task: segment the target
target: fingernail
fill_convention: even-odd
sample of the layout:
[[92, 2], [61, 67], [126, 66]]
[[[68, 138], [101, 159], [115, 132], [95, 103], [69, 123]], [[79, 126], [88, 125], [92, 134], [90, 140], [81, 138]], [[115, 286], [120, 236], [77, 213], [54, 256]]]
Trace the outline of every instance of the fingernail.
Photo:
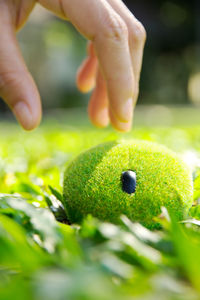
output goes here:
[[118, 131], [123, 132], [129, 132], [131, 130], [132, 126], [132, 122], [131, 121], [129, 122], [118, 122], [117, 125], [114, 126]]
[[131, 120], [128, 122], [121, 122], [116, 118], [115, 117], [111, 111], [110, 110], [110, 115], [112, 126], [117, 130], [121, 132], [127, 132], [131, 130], [132, 128], [132, 117]]
[[34, 120], [29, 108], [25, 102], [22, 101], [17, 103], [16, 104], [13, 109], [13, 113], [14, 113], [18, 122], [22, 125], [24, 129], [29, 130], [33, 129], [35, 127]]
[[118, 120], [121, 122], [125, 123], [130, 122], [131, 118], [132, 120], [133, 110], [133, 99], [131, 98], [130, 97], [127, 101], [122, 104], [120, 111], [117, 115], [114, 113]]

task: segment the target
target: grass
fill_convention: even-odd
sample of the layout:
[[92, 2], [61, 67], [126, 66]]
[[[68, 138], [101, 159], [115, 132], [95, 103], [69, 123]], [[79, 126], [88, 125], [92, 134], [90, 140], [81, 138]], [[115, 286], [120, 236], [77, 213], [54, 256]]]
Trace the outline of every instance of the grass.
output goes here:
[[[110, 129], [98, 130], [85, 123], [81, 126], [64, 125], [66, 122], [56, 122], [53, 118], [49, 118], [39, 129], [31, 133], [26, 133], [13, 124], [1, 122], [0, 127], [0, 280], [0, 299], [5, 300], [44, 300], [58, 300], [67, 299], [71, 300], [150, 299], [191, 299], [199, 299], [200, 291], [200, 208], [197, 203], [200, 196], [200, 126], [180, 127], [136, 127], [131, 133], [124, 135], [118, 134]], [[122, 216], [120, 225], [116, 225], [102, 222], [89, 216], [84, 220], [81, 226], [72, 226], [56, 221], [55, 214], [58, 219], [62, 211], [55, 210], [54, 215], [49, 207], [58, 205], [62, 195], [62, 187], [63, 173], [67, 162], [81, 151], [102, 142], [113, 140], [123, 137], [128, 138], [134, 137], [147, 140], [159, 142], [181, 154], [192, 167], [195, 187], [194, 200], [194, 205], [187, 220], [183, 223], [177, 223], [163, 207], [162, 230], [152, 232], [140, 225], [132, 223], [127, 217]]]

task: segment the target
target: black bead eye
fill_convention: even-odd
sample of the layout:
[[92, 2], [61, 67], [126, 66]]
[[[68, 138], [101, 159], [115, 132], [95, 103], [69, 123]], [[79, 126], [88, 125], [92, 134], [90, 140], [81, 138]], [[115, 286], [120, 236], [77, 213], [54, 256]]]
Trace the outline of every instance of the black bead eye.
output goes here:
[[127, 193], [130, 194], [135, 193], [136, 187], [136, 173], [130, 170], [123, 172], [121, 176], [122, 186], [122, 190]]

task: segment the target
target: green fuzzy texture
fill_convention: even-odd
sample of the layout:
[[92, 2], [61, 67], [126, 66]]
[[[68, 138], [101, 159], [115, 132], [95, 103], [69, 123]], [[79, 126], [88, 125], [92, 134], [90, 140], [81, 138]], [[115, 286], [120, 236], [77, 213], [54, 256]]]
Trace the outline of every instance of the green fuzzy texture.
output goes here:
[[[147, 226], [152, 228], [156, 226], [153, 218], [160, 215], [162, 206], [173, 212], [177, 219], [180, 220], [184, 218], [192, 204], [193, 198], [193, 191], [192, 176], [190, 171], [183, 161], [175, 153], [163, 146], [150, 142], [133, 140], [131, 141], [118, 141], [101, 144], [81, 154], [68, 165], [64, 177], [64, 192], [63, 203], [66, 209], [70, 222], [75, 223], [81, 222], [82, 218], [88, 214], [90, 214], [104, 221], [118, 223], [120, 214], [124, 214], [134, 221], [140, 222]], [[128, 194], [122, 190], [121, 176], [123, 171], [131, 170], [136, 173], [136, 191], [132, 194]]]

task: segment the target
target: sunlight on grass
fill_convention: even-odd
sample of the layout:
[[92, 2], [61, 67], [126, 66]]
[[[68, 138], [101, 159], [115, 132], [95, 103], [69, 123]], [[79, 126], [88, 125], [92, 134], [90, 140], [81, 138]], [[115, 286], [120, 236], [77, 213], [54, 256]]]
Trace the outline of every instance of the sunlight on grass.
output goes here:
[[[56, 300], [68, 299], [73, 300], [84, 299], [88, 300], [133, 299], [191, 299], [199, 299], [200, 287], [200, 233], [199, 229], [200, 209], [198, 205], [200, 197], [200, 171], [199, 166], [200, 144], [200, 127], [192, 127], [184, 128], [180, 126], [168, 127], [135, 127], [131, 133], [125, 134], [119, 134], [110, 129], [100, 130], [86, 124], [82, 126], [73, 126], [65, 125], [61, 122], [53, 122], [51, 117], [38, 129], [30, 133], [26, 133], [13, 124], [2, 123], [0, 127], [0, 274], [0, 299], [5, 300], [49, 299]], [[192, 168], [194, 180], [194, 205], [191, 210], [189, 220], [179, 224], [164, 210], [160, 221], [163, 227], [160, 231], [151, 231], [139, 224], [132, 223], [126, 216], [121, 216], [121, 226], [102, 222], [89, 216], [84, 220], [81, 226], [71, 226], [55, 221], [63, 212], [59, 201], [62, 196], [62, 186], [63, 174], [65, 167], [71, 159], [84, 150], [102, 142], [118, 139], [119, 138], [135, 138], [158, 142], [164, 144], [182, 155]], [[51, 211], [52, 205], [57, 209]]]

